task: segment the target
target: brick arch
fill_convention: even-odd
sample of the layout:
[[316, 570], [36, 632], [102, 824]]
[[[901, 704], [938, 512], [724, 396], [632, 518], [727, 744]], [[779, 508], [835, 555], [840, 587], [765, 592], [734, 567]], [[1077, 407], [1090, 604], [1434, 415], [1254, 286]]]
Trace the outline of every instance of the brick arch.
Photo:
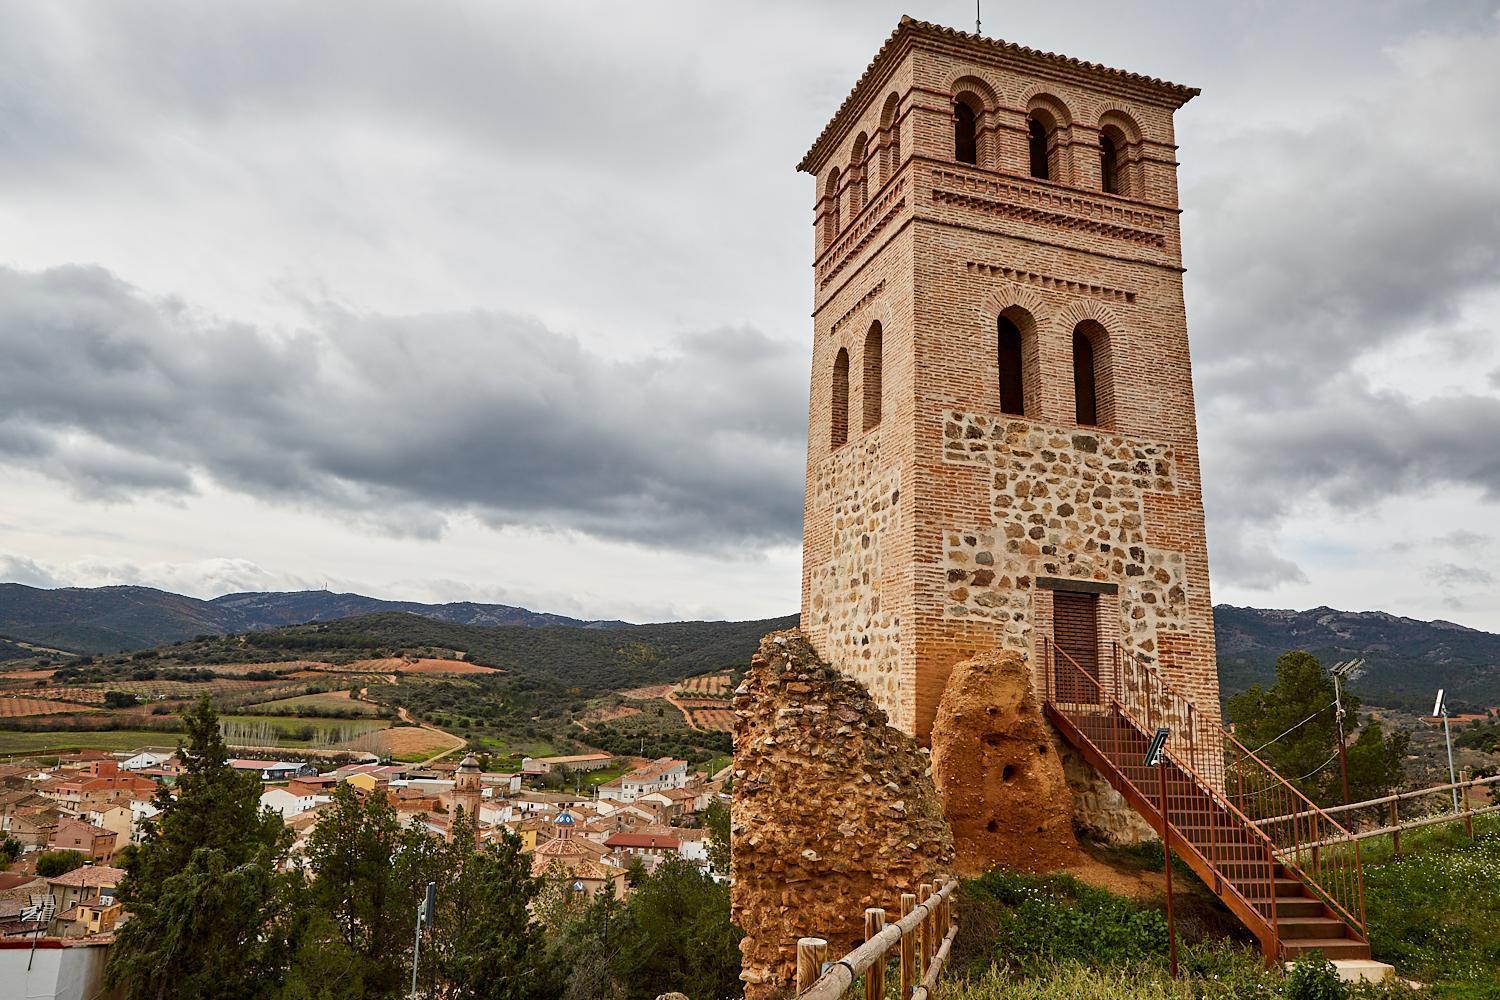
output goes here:
[[881, 170], [880, 183], [883, 185], [891, 179], [900, 161], [900, 138], [901, 100], [899, 95], [893, 91], [887, 96], [881, 113], [879, 130], [877, 134], [877, 143], [880, 153]]
[[1028, 311], [1035, 319], [1039, 329], [1043, 326], [1052, 310], [1047, 301], [1036, 289], [1018, 283], [1004, 282], [998, 284], [983, 296], [979, 306], [980, 313], [986, 323], [993, 323], [995, 317], [1008, 308], [1018, 306]]
[[974, 113], [975, 165], [984, 168], [996, 167], [997, 151], [995, 137], [999, 104], [995, 89], [989, 82], [978, 76], [970, 74], [957, 77], [949, 84], [955, 127], [957, 126], [960, 103], [966, 106]]
[[1053, 323], [1054, 332], [1067, 344], [1075, 362], [1074, 381], [1075, 417], [1082, 413], [1079, 394], [1083, 373], [1078, 368], [1078, 346], [1073, 342], [1076, 335], [1085, 339], [1090, 362], [1087, 377], [1092, 399], [1091, 409], [1095, 415], [1093, 420], [1084, 420], [1080, 415], [1079, 422], [1118, 431], [1117, 381], [1116, 376], [1119, 342], [1123, 327], [1118, 317], [1104, 304], [1088, 299], [1080, 299], [1071, 303], [1058, 314]]
[[1071, 127], [1075, 119], [1067, 103], [1042, 84], [1033, 84], [1021, 93], [1021, 101], [1028, 113], [1040, 109], [1049, 112], [1059, 130]]
[[[1044, 391], [1042, 373], [1042, 342], [1047, 324], [1048, 303], [1036, 290], [1023, 285], [1005, 282], [988, 292], [981, 301], [981, 322], [992, 351], [991, 361], [996, 379], [998, 412], [1035, 420], [1043, 418], [1042, 401]], [[1011, 328], [1007, 337], [1001, 318], [1009, 321]]]
[[1096, 127], [1100, 129], [1112, 124], [1120, 129], [1130, 143], [1137, 144], [1143, 140], [1144, 134], [1139, 124], [1139, 118], [1137, 112], [1118, 103], [1111, 103], [1102, 108], [1096, 120]]
[[1054, 329], [1067, 333], [1080, 323], [1089, 320], [1097, 322], [1112, 334], [1117, 336], [1123, 328], [1123, 323], [1113, 311], [1105, 304], [1093, 299], [1080, 298], [1072, 301], [1054, 318]]

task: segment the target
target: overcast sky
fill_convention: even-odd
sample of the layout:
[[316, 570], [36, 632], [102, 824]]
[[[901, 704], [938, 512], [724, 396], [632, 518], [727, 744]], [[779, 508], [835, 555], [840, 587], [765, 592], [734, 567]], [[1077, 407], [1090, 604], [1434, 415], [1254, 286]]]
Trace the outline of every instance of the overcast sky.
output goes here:
[[[808, 370], [812, 180], [792, 168], [903, 13], [972, 29], [971, 2], [642, 2], [0, 2], [0, 578], [43, 586], [140, 583], [206, 597], [237, 590], [330, 587], [401, 599], [498, 601], [593, 618], [763, 617], [796, 610]], [[1495, 0], [985, 2], [985, 33], [1204, 88], [1178, 116], [1189, 315], [1195, 358], [1215, 601], [1261, 606], [1376, 609], [1500, 630], [1500, 21]]]

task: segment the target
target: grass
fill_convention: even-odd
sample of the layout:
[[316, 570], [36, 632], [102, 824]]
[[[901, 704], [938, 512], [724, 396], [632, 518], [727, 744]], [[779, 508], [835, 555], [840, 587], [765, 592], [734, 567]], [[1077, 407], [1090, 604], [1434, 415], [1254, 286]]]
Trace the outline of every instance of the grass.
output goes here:
[[1389, 838], [1374, 838], [1363, 847], [1366, 906], [1374, 955], [1395, 965], [1403, 976], [1434, 984], [1435, 995], [1458, 998], [1500, 997], [1500, 817], [1480, 817], [1474, 821], [1475, 837], [1471, 842], [1461, 823], [1445, 824], [1407, 833], [1402, 838], [1403, 857], [1394, 859]]
[[324, 692], [298, 696], [258, 703], [247, 707], [259, 711], [293, 714], [304, 712], [311, 716], [332, 712], [352, 712], [364, 716], [376, 717], [380, 711], [378, 706], [350, 698], [345, 695]]
[[139, 730], [109, 730], [96, 732], [78, 731], [0, 731], [0, 754], [38, 753], [48, 751], [75, 751], [81, 749], [95, 749], [107, 751], [134, 750], [144, 747], [174, 747], [180, 734], [163, 731]]
[[1411, 991], [1401, 984], [1350, 989], [1339, 984], [1331, 968], [1319, 960], [1299, 963], [1291, 974], [1265, 968], [1255, 945], [1219, 936], [1213, 921], [1178, 920], [1181, 978], [1173, 980], [1168, 971], [1166, 925], [1160, 901], [1125, 898], [1061, 875], [1026, 875], [997, 869], [963, 884], [960, 899], [960, 929], [943, 995], [951, 1000], [1099, 1000], [1110, 997], [1126, 1000], [1255, 1000], [1346, 1000], [1369, 997], [1434, 996]]

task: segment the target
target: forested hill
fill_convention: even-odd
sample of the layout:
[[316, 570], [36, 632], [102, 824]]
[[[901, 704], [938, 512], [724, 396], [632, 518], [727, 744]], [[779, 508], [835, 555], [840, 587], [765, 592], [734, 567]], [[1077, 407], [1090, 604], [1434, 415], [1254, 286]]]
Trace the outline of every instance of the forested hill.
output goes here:
[[1301, 649], [1314, 653], [1326, 664], [1358, 658], [1366, 661], [1350, 685], [1368, 703], [1423, 712], [1430, 710], [1437, 687], [1448, 688], [1452, 707], [1485, 708], [1500, 705], [1500, 636], [1444, 621], [1426, 622], [1379, 612], [1346, 612], [1324, 607], [1303, 611], [1254, 609], [1219, 605], [1215, 613], [1221, 686], [1225, 695], [1274, 677], [1274, 660], [1286, 650]]
[[721, 669], [741, 670], [746, 667], [762, 635], [797, 625], [797, 616], [744, 622], [681, 622], [599, 629], [571, 627], [471, 626], [437, 620], [414, 614], [388, 612], [333, 621], [285, 627], [236, 636], [193, 639], [157, 648], [151, 658], [153, 666], [170, 670], [177, 666], [212, 666], [223, 663], [268, 662], [297, 658], [343, 661], [409, 654], [461, 652], [468, 661], [504, 669], [510, 675], [571, 689], [584, 696], [681, 680], [689, 676]]
[[127, 586], [45, 589], [0, 582], [0, 637], [78, 653], [112, 653], [142, 649], [201, 635], [227, 635], [315, 621], [327, 621], [387, 611], [403, 611], [445, 621], [471, 625], [564, 626], [608, 629], [626, 624], [618, 621], [587, 621], [505, 605], [464, 602], [437, 604], [382, 600], [361, 595], [316, 591], [229, 594], [212, 600], [203, 600], [145, 587]]

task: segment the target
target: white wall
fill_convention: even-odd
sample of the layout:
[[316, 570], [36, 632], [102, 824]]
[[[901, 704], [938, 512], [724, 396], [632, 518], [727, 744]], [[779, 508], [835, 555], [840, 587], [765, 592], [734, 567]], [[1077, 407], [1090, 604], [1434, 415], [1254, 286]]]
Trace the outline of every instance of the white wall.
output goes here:
[[7, 941], [7, 946], [0, 949], [0, 997], [4, 1000], [94, 1000], [102, 995], [102, 976], [109, 949], [106, 945], [37, 949], [29, 972], [26, 965], [33, 958], [28, 942], [17, 948], [13, 943]]

